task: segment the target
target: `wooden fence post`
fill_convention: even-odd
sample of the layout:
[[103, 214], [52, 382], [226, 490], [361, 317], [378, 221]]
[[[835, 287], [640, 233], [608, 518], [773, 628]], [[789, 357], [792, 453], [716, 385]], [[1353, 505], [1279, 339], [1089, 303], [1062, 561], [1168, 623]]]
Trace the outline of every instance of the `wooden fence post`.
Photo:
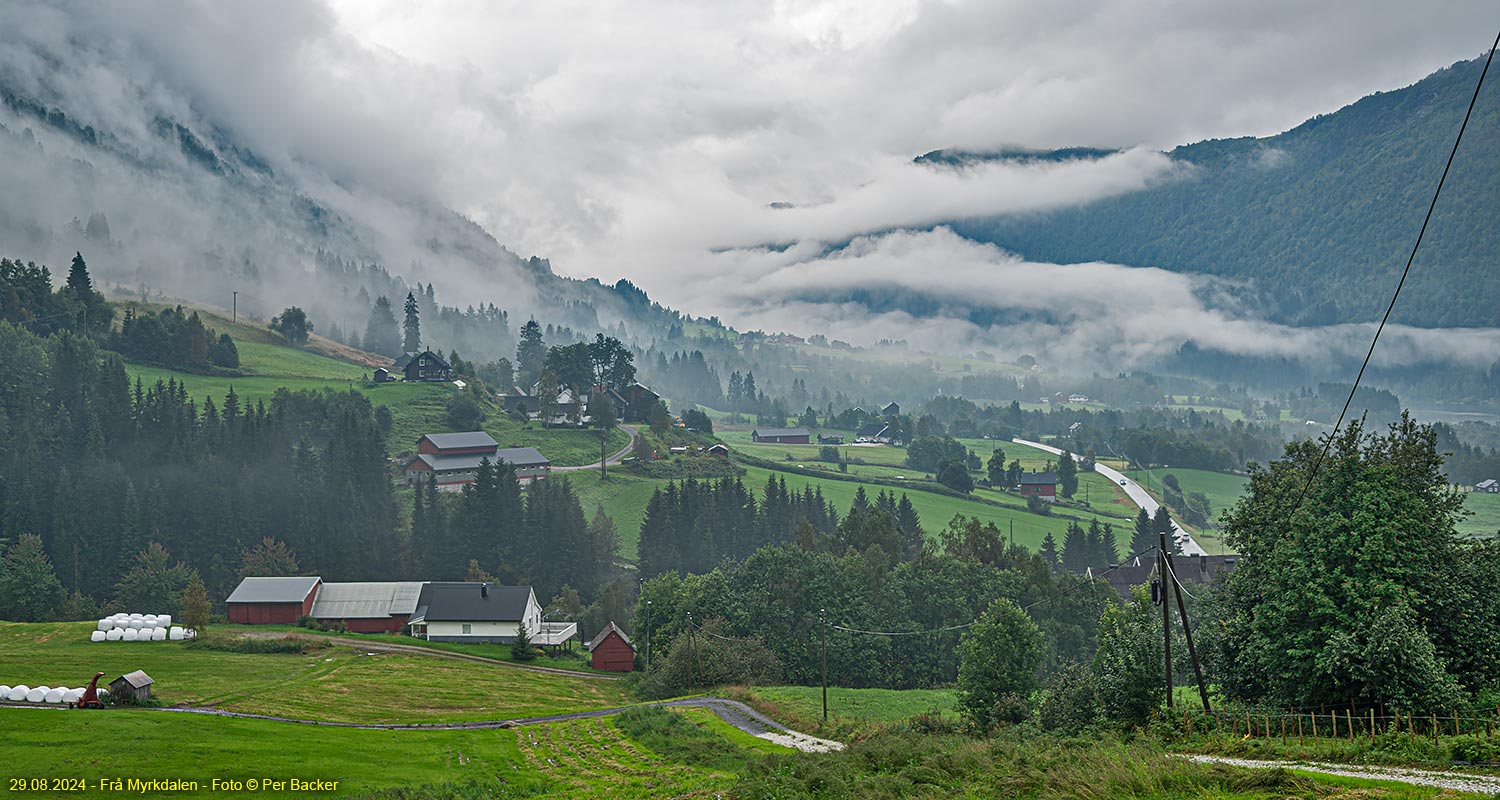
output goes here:
[[1439, 742], [1439, 735], [1438, 720], [1435, 711], [1431, 713], [1432, 733], [1434, 746], [1437, 746]]
[[1305, 744], [1305, 740], [1303, 732], [1303, 727], [1300, 712], [1296, 716], [1297, 734], [1299, 741], [1299, 745]]
[[1346, 726], [1350, 740], [1353, 741], [1355, 737], [1355, 732], [1352, 723], [1352, 710], [1346, 710]]
[[1317, 722], [1317, 714], [1313, 713], [1311, 716], [1311, 722], [1312, 734], [1315, 741], [1319, 738]]
[[1376, 737], [1376, 722], [1374, 708], [1372, 707], [1369, 712], [1370, 737], [1372, 742], [1374, 742]]

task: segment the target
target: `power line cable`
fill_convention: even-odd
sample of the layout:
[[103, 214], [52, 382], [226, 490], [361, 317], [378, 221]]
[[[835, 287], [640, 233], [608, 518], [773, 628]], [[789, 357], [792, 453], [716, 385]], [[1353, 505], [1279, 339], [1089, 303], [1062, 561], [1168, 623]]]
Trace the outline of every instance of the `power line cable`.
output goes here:
[[1288, 524], [1302, 503], [1331, 447], [1332, 442], [1345, 419], [1380, 337], [1392, 313], [1419, 249], [1472, 114], [1496, 50], [1500, 45], [1500, 32], [1490, 50], [1444, 168], [1437, 185], [1415, 242], [1386, 310], [1378, 326], [1333, 430], [1329, 433], [1319, 454], [1290, 511], [1283, 517]]

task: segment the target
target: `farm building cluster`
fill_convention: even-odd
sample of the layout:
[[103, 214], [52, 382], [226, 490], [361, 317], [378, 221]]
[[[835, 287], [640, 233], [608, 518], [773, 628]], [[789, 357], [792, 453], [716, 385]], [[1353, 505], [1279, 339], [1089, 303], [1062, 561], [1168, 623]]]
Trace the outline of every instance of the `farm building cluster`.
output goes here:
[[500, 448], [498, 443], [486, 431], [467, 432], [423, 435], [417, 442], [417, 452], [403, 463], [402, 467], [407, 484], [420, 485], [432, 481], [441, 489], [455, 490], [475, 481], [481, 462], [486, 459], [492, 464], [509, 463], [523, 484], [547, 477], [551, 469], [551, 462], [535, 448], [527, 447]]
[[240, 624], [296, 624], [304, 618], [362, 633], [406, 633], [432, 641], [513, 643], [523, 624], [533, 644], [550, 647], [563, 645], [576, 635], [577, 623], [552, 623], [541, 620], [541, 608], [530, 586], [501, 586], [485, 582], [394, 581], [384, 582], [324, 582], [317, 577], [245, 577], [226, 600], [229, 621]]
[[592, 398], [601, 393], [607, 396], [618, 417], [625, 422], [646, 422], [660, 399], [659, 395], [641, 383], [635, 382], [619, 389], [602, 384], [575, 390], [567, 386], [559, 386], [547, 417], [543, 419], [543, 386], [539, 382], [533, 384], [529, 390], [516, 385], [499, 397], [507, 414], [523, 415], [528, 419], [538, 421], [549, 427], [584, 426], [593, 422], [587, 411]]

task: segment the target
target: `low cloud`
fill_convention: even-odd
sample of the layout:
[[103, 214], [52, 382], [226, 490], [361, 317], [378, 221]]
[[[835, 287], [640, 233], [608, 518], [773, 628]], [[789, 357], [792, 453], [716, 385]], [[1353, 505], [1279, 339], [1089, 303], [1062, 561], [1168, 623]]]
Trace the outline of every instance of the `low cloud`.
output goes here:
[[[812, 332], [832, 331], [856, 344], [872, 344], [881, 339], [905, 339], [914, 347], [936, 352], [989, 349], [1011, 357], [1030, 352], [1055, 365], [1112, 370], [1148, 366], [1174, 354], [1185, 343], [1229, 355], [1285, 359], [1312, 365], [1340, 364], [1363, 357], [1375, 327], [1366, 323], [1300, 329], [1272, 323], [1239, 312], [1232, 306], [1233, 288], [1214, 278], [1098, 262], [1064, 265], [1028, 262], [993, 246], [966, 240], [945, 228], [860, 237], [832, 253], [805, 246], [785, 250], [747, 249], [718, 254], [715, 273], [723, 277], [695, 284], [685, 302], [714, 299], [751, 325], [772, 331]], [[1486, 368], [1500, 349], [1500, 329], [1437, 330], [1388, 325], [1373, 363], [1376, 367], [1435, 362]], [[889, 307], [843, 299], [857, 292], [892, 298]], [[1002, 322], [975, 322], [998, 315]]]

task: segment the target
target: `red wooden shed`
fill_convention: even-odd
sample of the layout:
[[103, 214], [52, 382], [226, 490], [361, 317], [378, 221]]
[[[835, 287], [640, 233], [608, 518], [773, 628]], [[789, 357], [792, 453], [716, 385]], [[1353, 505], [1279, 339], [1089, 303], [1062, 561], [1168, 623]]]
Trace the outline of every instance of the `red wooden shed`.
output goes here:
[[241, 624], [296, 624], [301, 616], [310, 616], [321, 581], [318, 577], [251, 577], [243, 580], [226, 601], [229, 622]]
[[627, 636], [612, 621], [584, 647], [591, 653], [591, 663], [594, 669], [609, 671], [626, 672], [633, 671], [635, 651]]

